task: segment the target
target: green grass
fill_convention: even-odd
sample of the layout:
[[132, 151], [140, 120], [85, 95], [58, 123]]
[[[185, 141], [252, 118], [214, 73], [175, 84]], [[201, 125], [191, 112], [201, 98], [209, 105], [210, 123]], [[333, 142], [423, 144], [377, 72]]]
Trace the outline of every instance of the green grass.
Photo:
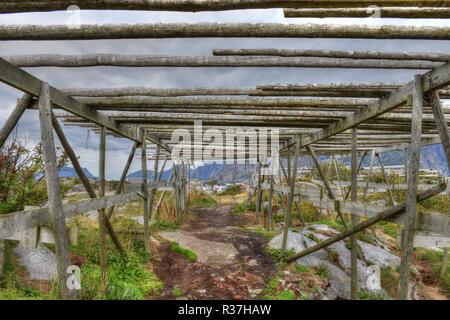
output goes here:
[[170, 248], [173, 252], [176, 252], [184, 256], [188, 261], [192, 262], [196, 262], [198, 258], [197, 254], [193, 251], [187, 248], [183, 247], [179, 244], [176, 242], [172, 242], [171, 241]]
[[301, 273], [305, 273], [310, 271], [309, 267], [305, 266], [306, 265], [296, 264], [295, 267], [296, 272]]
[[320, 265], [315, 268], [316, 275], [317, 274], [321, 279], [325, 280], [329, 279], [330, 275], [330, 271], [329, 270], [326, 266]]
[[385, 294], [379, 294], [368, 291], [361, 289], [360, 288], [357, 295], [359, 300], [388, 300], [391, 298]]
[[176, 297], [177, 298], [182, 297], [184, 294], [184, 292], [182, 291], [183, 290], [177, 287], [174, 287], [172, 290], [172, 295]]
[[263, 299], [266, 300], [296, 300], [296, 296], [291, 290], [285, 289], [287, 290], [278, 291], [278, 287], [280, 282], [278, 278], [274, 278], [269, 281], [268, 285], [263, 291]]
[[13, 254], [13, 243], [9, 241], [5, 241], [5, 259], [3, 273], [2, 277], [0, 279], [0, 300], [53, 300], [58, 298], [58, 291], [55, 283], [52, 284], [52, 289], [50, 292], [46, 293], [30, 287], [23, 281], [21, 275], [27, 271], [23, 267], [19, 266]]
[[382, 230], [383, 230], [384, 233], [394, 238], [397, 238], [398, 227], [399, 226], [395, 223], [384, 221], [380, 221], [376, 226]]
[[156, 228], [163, 231], [172, 231], [177, 229], [178, 227], [176, 223], [171, 221], [165, 220], [157, 220], [155, 224]]
[[276, 232], [274, 231], [270, 231], [260, 226], [254, 226], [250, 227], [246, 226], [241, 228], [244, 232], [253, 233], [262, 235], [268, 239], [270, 240], [271, 239], [276, 236]]
[[217, 204], [217, 201], [212, 198], [209, 194], [202, 192], [198, 190], [193, 190], [190, 195], [189, 200], [190, 205], [195, 206], [206, 208], [208, 208], [212, 207]]
[[277, 249], [271, 248], [269, 249], [268, 250], [269, 254], [272, 256], [273, 260], [279, 263], [284, 263], [285, 259], [289, 258], [290, 257], [295, 254], [295, 250], [291, 249], [284, 251], [280, 249]]

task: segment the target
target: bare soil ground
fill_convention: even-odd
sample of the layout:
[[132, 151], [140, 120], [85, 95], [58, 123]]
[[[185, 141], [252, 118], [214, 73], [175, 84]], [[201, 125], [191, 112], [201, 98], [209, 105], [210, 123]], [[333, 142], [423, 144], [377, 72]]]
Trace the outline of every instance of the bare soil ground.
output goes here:
[[232, 244], [238, 252], [237, 256], [226, 263], [208, 265], [198, 262], [190, 263], [181, 255], [170, 250], [170, 245], [167, 241], [162, 243], [154, 252], [153, 268], [164, 284], [163, 294], [156, 299], [175, 299], [174, 288], [179, 288], [178, 293], [182, 292], [181, 299], [256, 299], [261, 297], [261, 292], [272, 275], [277, 271], [271, 256], [265, 250], [267, 240], [264, 236], [245, 232], [239, 228], [243, 223], [242, 218], [235, 216], [231, 213], [232, 205], [219, 205], [208, 209], [201, 208], [193, 209], [192, 217], [180, 229], [199, 239]]

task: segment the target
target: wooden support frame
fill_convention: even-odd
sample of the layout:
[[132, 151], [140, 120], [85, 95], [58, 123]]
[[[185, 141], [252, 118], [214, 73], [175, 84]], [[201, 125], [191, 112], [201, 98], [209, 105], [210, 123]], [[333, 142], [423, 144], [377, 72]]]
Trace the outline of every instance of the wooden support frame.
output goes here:
[[423, 93], [422, 79], [420, 75], [415, 75], [414, 84], [412, 95], [412, 113], [413, 119], [411, 131], [411, 148], [407, 180], [408, 189], [406, 195], [406, 200], [401, 257], [398, 298], [404, 300], [408, 298], [410, 272], [415, 224], [416, 218], [416, 208], [417, 200], [416, 195], [418, 187], [419, 170], [420, 162], [420, 147], [422, 124]]
[[39, 118], [41, 130], [41, 135], [42, 147], [48, 196], [48, 206], [51, 218], [54, 233], [56, 240], [56, 253], [57, 269], [60, 293], [62, 298], [70, 300], [77, 298], [76, 290], [71, 289], [66, 285], [69, 277], [67, 270], [70, 264], [69, 253], [69, 246], [67, 226], [66, 226], [59, 181], [57, 164], [53, 136], [51, 111], [52, 98], [49, 87], [47, 83], [42, 83], [42, 87], [39, 94]]

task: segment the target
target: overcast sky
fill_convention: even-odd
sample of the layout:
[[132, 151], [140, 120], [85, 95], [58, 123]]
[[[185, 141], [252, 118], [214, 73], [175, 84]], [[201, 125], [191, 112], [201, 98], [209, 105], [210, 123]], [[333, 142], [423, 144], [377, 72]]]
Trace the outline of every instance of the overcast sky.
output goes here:
[[[386, 82], [401, 82], [410, 81], [415, 74], [424, 71], [404, 70], [382, 70], [283, 68], [129, 68], [98, 67], [94, 68], [31, 68], [26, 70], [58, 88], [77, 87], [89, 88], [96, 87], [144, 86], [155, 87], [218, 87], [239, 86], [250, 87], [264, 84], [287, 83]], [[409, 52], [450, 52], [450, 41], [383, 40], [317, 39], [173, 39], [86, 41], [16, 41], [0, 42], [0, 56], [28, 54], [53, 53], [67, 54], [98, 53], [176, 55], [211, 55], [214, 48], [271, 48], [304, 49], [398, 51]], [[284, 19], [281, 8], [269, 10], [249, 10], [222, 12], [187, 13], [112, 11], [81, 11], [81, 20], [82, 24], [101, 23], [150, 23], [241, 22], [310, 23], [374, 24], [380, 22], [376, 19]], [[89, 169], [94, 175], [98, 175], [98, 136], [80, 128], [64, 127], [67, 136], [80, 159], [81, 164]], [[107, 178], [118, 178], [132, 144], [125, 139], [108, 137], [107, 146]], [[0, 24], [65, 24], [69, 16], [66, 12], [0, 15]], [[32, 145], [40, 138], [37, 111], [27, 111], [19, 124], [19, 133], [29, 139]], [[0, 126], [11, 112], [21, 92], [0, 83]], [[382, 23], [445, 26], [450, 27], [450, 21], [440, 20], [408, 20], [384, 19]], [[140, 162], [135, 160], [130, 171], [139, 170]]]

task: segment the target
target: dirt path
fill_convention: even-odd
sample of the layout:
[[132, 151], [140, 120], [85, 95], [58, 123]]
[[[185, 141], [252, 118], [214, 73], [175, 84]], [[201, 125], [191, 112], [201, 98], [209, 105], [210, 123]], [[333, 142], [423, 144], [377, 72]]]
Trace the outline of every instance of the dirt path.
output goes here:
[[178, 288], [178, 294], [187, 299], [255, 299], [260, 297], [262, 290], [275, 270], [275, 266], [270, 255], [265, 250], [267, 239], [260, 235], [244, 232], [238, 227], [243, 224], [241, 218], [231, 214], [232, 205], [220, 205], [209, 209], [194, 209], [190, 221], [184, 224], [177, 233], [209, 243], [232, 244], [236, 253], [234, 257], [223, 261], [213, 261], [216, 263], [189, 262], [181, 255], [170, 250], [169, 242], [163, 242], [155, 252], [153, 266], [154, 270], [163, 282], [165, 286], [163, 294], [158, 299], [175, 299], [174, 288]]

